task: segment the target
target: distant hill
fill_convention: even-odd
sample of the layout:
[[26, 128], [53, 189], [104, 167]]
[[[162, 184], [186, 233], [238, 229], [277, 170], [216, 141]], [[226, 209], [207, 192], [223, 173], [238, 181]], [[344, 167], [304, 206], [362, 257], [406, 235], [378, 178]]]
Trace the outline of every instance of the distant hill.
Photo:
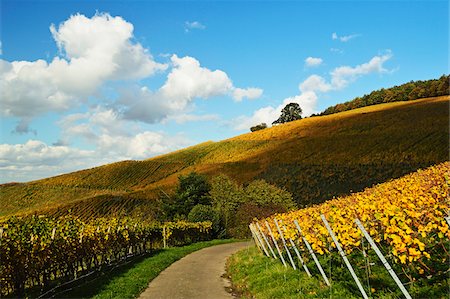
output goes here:
[[154, 202], [163, 191], [170, 195], [180, 174], [196, 171], [211, 176], [223, 173], [244, 184], [255, 179], [264, 179], [271, 183], [285, 188], [291, 192], [300, 207], [322, 202], [335, 196], [345, 195], [426, 167], [448, 160], [449, 125], [449, 95], [413, 101], [397, 102], [369, 106], [324, 116], [308, 118], [217, 142], [208, 142], [143, 161], [125, 161], [27, 183], [7, 184], [0, 186], [0, 217], [10, 215], [36, 212], [62, 215], [68, 213], [79, 215], [85, 218], [110, 215], [131, 214], [148, 218], [157, 213]]

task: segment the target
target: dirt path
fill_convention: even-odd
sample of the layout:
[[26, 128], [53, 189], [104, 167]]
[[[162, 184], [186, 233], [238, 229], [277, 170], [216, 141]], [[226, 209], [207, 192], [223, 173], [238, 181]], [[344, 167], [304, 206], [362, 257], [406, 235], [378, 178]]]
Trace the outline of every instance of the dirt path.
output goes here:
[[222, 277], [225, 272], [225, 263], [227, 258], [234, 253], [249, 246], [251, 242], [239, 242], [208, 247], [188, 255], [173, 264], [166, 269], [150, 283], [147, 289], [140, 295], [139, 299], [210, 299], [234, 298], [231, 294], [227, 292], [225, 288], [231, 285], [227, 279]]

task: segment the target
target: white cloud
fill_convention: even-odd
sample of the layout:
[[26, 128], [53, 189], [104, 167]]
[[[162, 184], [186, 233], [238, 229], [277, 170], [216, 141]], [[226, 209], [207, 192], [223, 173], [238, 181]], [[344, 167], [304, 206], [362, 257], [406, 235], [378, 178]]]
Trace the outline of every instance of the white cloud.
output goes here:
[[305, 66], [309, 67], [313, 67], [321, 65], [323, 63], [323, 59], [322, 58], [308, 57], [305, 60]]
[[359, 37], [362, 35], [360, 34], [353, 34], [345, 36], [340, 36], [335, 32], [333, 33], [332, 34], [332, 39], [334, 40], [338, 40], [342, 42], [347, 42], [354, 38]]
[[347, 86], [351, 82], [355, 80], [359, 77], [371, 73], [385, 73], [389, 71], [383, 67], [385, 62], [392, 58], [392, 54], [389, 49], [385, 54], [376, 56], [373, 57], [369, 62], [358, 65], [354, 67], [346, 66], [342, 66], [334, 69], [331, 73], [331, 83], [334, 89], [341, 89]]
[[161, 88], [154, 92], [151, 91], [146, 88], [140, 88], [128, 89], [121, 92], [119, 103], [124, 106], [124, 117], [127, 119], [139, 120], [147, 123], [154, 123], [177, 114], [183, 113], [196, 98], [207, 99], [218, 96], [224, 96], [231, 95], [237, 102], [244, 98], [253, 99], [261, 96], [264, 90], [252, 87], [244, 89], [235, 87], [231, 80], [225, 72], [221, 70], [211, 70], [205, 67], [201, 66], [199, 61], [192, 57], [186, 56], [181, 58], [176, 55], [171, 56], [172, 68], [166, 81]]
[[185, 32], [188, 32], [193, 29], [197, 29], [202, 30], [206, 29], [206, 26], [201, 23], [198, 21], [191, 21], [193, 22], [186, 21], [185, 24]]
[[178, 124], [183, 124], [187, 122], [208, 121], [216, 121], [220, 119], [220, 117], [216, 114], [209, 114], [199, 115], [186, 113], [183, 113], [179, 114], [174, 114], [169, 116], [164, 120], [167, 121], [173, 120]]
[[330, 48], [330, 51], [335, 53], [342, 54], [345, 52], [341, 49], [337, 48]]
[[385, 73], [390, 71], [383, 66], [385, 62], [392, 58], [392, 53], [388, 50], [385, 54], [372, 57], [367, 63], [360, 64], [354, 67], [346, 66], [337, 67], [330, 72], [331, 79], [329, 83], [322, 77], [318, 75], [311, 75], [299, 84], [299, 88], [300, 94], [295, 96], [284, 99], [278, 107], [269, 106], [261, 108], [255, 111], [252, 116], [241, 116], [233, 120], [232, 125], [237, 130], [245, 130], [253, 126], [262, 122], [270, 124], [279, 117], [282, 109], [289, 103], [298, 103], [302, 109], [304, 117], [317, 112], [316, 107], [319, 93], [326, 93], [335, 90], [339, 90], [344, 88], [361, 76], [373, 73]]
[[255, 111], [251, 117], [243, 116], [238, 117], [232, 121], [232, 125], [235, 130], [249, 130], [251, 127], [261, 123], [265, 123], [269, 125], [275, 120], [279, 117], [282, 107], [281, 109], [275, 108], [271, 106], [266, 106]]
[[88, 112], [70, 115], [62, 119], [59, 123], [63, 131], [63, 135], [69, 138], [76, 138], [81, 137], [90, 143], [96, 145], [96, 152], [113, 157], [117, 160], [130, 159], [139, 159], [146, 158], [180, 148], [190, 144], [190, 141], [182, 135], [170, 136], [161, 132], [155, 132], [144, 130], [133, 121], [123, 119], [115, 110], [98, 107]]
[[107, 14], [97, 14], [91, 18], [78, 14], [72, 16], [57, 27], [52, 25], [50, 30], [63, 56], [54, 58], [49, 64], [45, 60], [27, 61], [18, 61], [8, 62], [0, 59], [0, 97], [1, 104], [0, 113], [5, 116], [13, 116], [21, 118], [30, 118], [51, 111], [64, 111], [76, 105], [87, 96], [92, 95], [105, 83], [111, 80], [129, 80], [147, 77], [158, 71], [167, 69], [167, 65], [155, 62], [151, 54], [138, 43], [133, 42], [133, 25], [127, 22], [120, 17], [112, 17]]
[[[134, 122], [121, 119], [117, 112], [111, 109], [98, 107], [85, 113], [78, 113], [69, 115], [60, 120], [58, 124], [61, 128], [63, 138], [51, 146], [39, 140], [29, 140], [23, 144], [0, 144], [0, 182], [21, 181], [27, 181], [39, 178], [51, 176], [122, 160], [135, 159], [143, 159], [172, 151], [192, 145], [192, 141], [182, 134], [169, 135], [165, 133], [146, 130]], [[95, 150], [85, 150], [69, 146], [71, 140], [80, 138], [94, 146]]]
[[[197, 98], [207, 99], [217, 96], [231, 96], [236, 100], [251, 99], [261, 96], [263, 90], [256, 88], [236, 88], [226, 73], [221, 70], [211, 70], [200, 65], [199, 61], [193, 57], [172, 55], [169, 64], [162, 64], [155, 61], [148, 50], [134, 40], [133, 25], [119, 16], [115, 17], [105, 14], [97, 14], [90, 18], [80, 14], [75, 14], [58, 26], [51, 25], [50, 30], [61, 55], [48, 62], [43, 60], [10, 62], [0, 59], [0, 115], [8, 117], [16, 117], [20, 119], [16, 132], [32, 132], [28, 124], [36, 116], [51, 112], [67, 111], [88, 101], [91, 95], [104, 102], [101, 92], [108, 82], [119, 80], [128, 82], [126, 88], [114, 91], [118, 93], [118, 101], [110, 104], [126, 119], [151, 123], [158, 122], [171, 115], [182, 112]], [[151, 76], [156, 72], [166, 70], [170, 65], [171, 69], [163, 86], [155, 91], [140, 86], [137, 80]], [[186, 22], [189, 28], [201, 29], [205, 26], [198, 22]], [[89, 128], [79, 126], [72, 129], [90, 135]]]
[[50, 145], [38, 140], [29, 140], [23, 144], [0, 144], [0, 183], [16, 181], [28, 181], [97, 166], [121, 160], [130, 159], [139, 159], [148, 158], [155, 155], [169, 152], [192, 144], [188, 139], [181, 135], [171, 136], [162, 133], [145, 131], [132, 136], [113, 136], [106, 134], [97, 135], [97, 150], [84, 150], [63, 145]]
[[0, 144], [0, 173], [2, 182], [21, 181], [27, 181], [43, 177], [60, 174], [66, 172], [102, 164], [110, 162], [101, 157], [95, 156], [95, 152], [72, 148], [65, 146], [49, 146], [42, 141], [34, 140], [29, 140], [23, 144]]
[[216, 70], [212, 71], [206, 68], [200, 66], [199, 61], [192, 57], [187, 56], [180, 58], [176, 55], [172, 55], [171, 59], [173, 67], [167, 78], [167, 80], [160, 90], [162, 95], [171, 102], [169, 106], [177, 107], [181, 106], [185, 106], [186, 103], [197, 97], [205, 99], [210, 97], [227, 94], [232, 89], [233, 85], [226, 73], [220, 70]]
[[333, 87], [330, 84], [326, 83], [325, 79], [322, 77], [318, 75], [311, 75], [305, 80], [301, 83], [299, 85], [299, 89], [302, 93], [311, 91], [314, 92], [318, 91], [322, 92], [326, 92], [330, 91]]
[[251, 87], [249, 88], [244, 89], [240, 88], [235, 88], [233, 91], [232, 96], [234, 100], [239, 102], [242, 101], [243, 98], [247, 98], [251, 100], [254, 99], [261, 97], [263, 90], [259, 88], [255, 88]]

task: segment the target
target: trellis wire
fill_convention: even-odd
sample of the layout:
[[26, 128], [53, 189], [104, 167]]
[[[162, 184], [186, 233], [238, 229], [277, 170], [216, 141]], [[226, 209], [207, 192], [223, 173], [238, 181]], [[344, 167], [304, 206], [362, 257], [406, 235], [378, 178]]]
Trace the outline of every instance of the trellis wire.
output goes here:
[[275, 238], [274, 237], [271, 229], [266, 219], [265, 224], [268, 230], [274, 244], [277, 250], [281, 260], [284, 266], [287, 267], [287, 265], [281, 252]]
[[258, 229], [260, 233], [263, 237], [274, 258], [277, 259], [277, 257], [271, 246], [269, 241], [268, 240], [266, 236], [263, 232], [258, 222], [256, 222], [256, 226]]
[[322, 213], [321, 218], [325, 225], [330, 235], [338, 250], [346, 265], [349, 270], [359, 289], [363, 297], [363, 298], [368, 299], [368, 297], [356, 274], [347, 257], [336, 237], [327, 220], [325, 216]]
[[385, 267], [396, 283], [404, 295], [407, 299], [412, 299], [410, 295], [396, 274], [379, 249], [358, 218], [357, 217], [354, 221], [365, 237], [378, 256]]
[[291, 255], [291, 254], [288, 248], [282, 232], [280, 228], [276, 219], [274, 217], [274, 222], [276, 226], [282, 240], [283, 245], [287, 253], [291, 264], [294, 270], [296, 270], [296, 267]]
[[294, 220], [294, 223], [302, 238], [309, 252], [313, 258], [313, 259], [316, 264], [318, 269], [327, 285], [330, 286], [332, 286], [331, 285], [325, 273], [316, 256], [309, 243], [303, 235], [301, 228], [297, 220]]

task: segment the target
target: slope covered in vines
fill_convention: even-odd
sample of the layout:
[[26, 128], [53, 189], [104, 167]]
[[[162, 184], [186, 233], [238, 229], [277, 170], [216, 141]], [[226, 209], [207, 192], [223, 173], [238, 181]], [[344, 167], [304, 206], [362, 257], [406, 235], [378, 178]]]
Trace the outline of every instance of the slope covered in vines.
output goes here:
[[115, 213], [143, 213], [150, 215], [156, 212], [154, 200], [164, 193], [170, 195], [177, 182], [178, 175], [194, 171], [211, 176], [226, 174], [242, 185], [256, 179], [262, 179], [289, 190], [300, 207], [322, 202], [334, 196], [349, 194], [393, 178], [397, 178], [421, 168], [448, 160], [448, 140], [449, 96], [412, 101], [380, 104], [324, 116], [307, 118], [218, 142], [207, 142], [185, 149], [143, 161], [125, 161], [27, 183], [7, 184], [0, 186], [0, 217], [15, 214], [26, 214], [42, 211], [49, 211], [54, 215], [63, 215], [70, 210], [80, 214], [106, 216], [111, 210]]

